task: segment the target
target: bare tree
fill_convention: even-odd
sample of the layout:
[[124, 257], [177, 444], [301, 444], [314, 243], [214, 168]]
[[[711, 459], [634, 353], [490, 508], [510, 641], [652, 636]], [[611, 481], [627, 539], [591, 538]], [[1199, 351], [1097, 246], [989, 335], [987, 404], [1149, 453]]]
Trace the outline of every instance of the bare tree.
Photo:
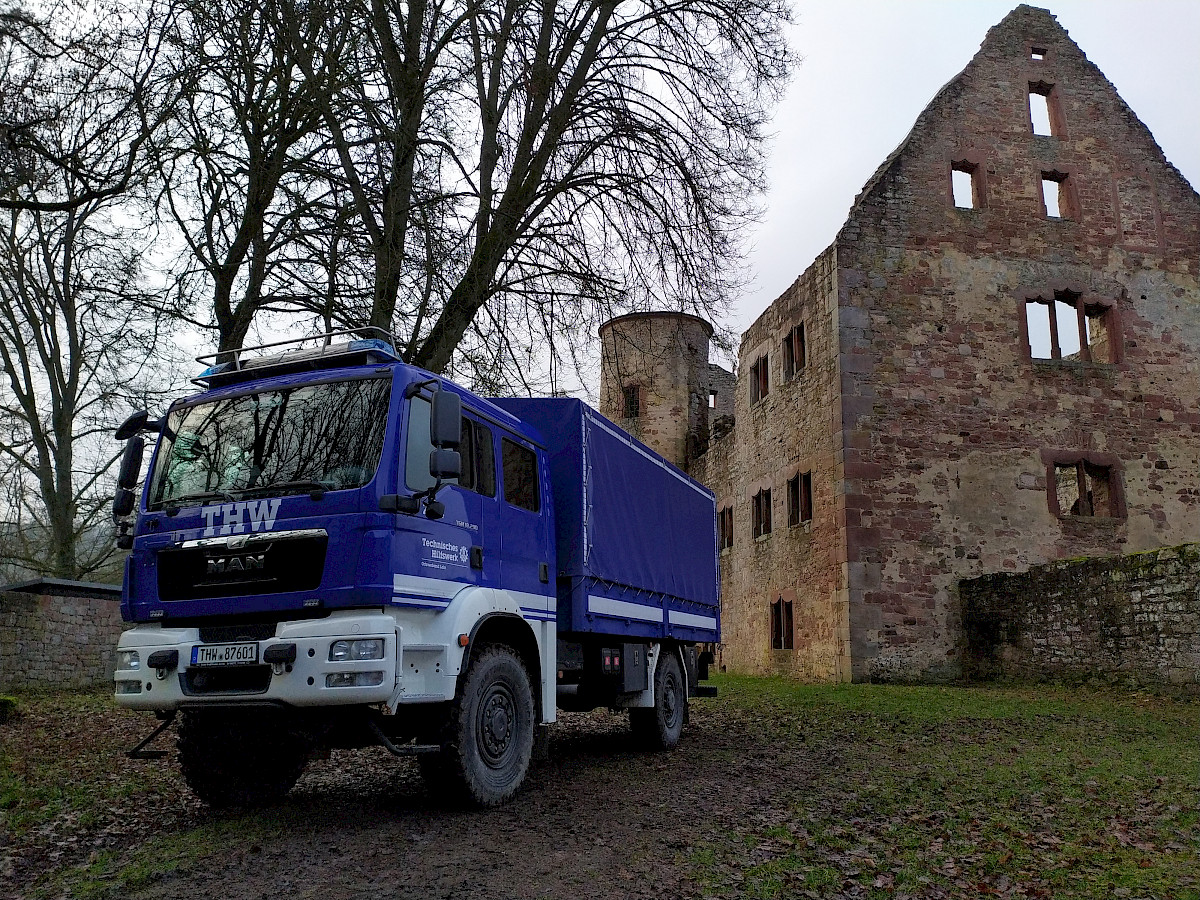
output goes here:
[[69, 56], [44, 55], [8, 59], [0, 83], [21, 85], [29, 105], [42, 104], [46, 115], [37, 128], [36, 151], [21, 173], [20, 191], [37, 202], [10, 203], [0, 216], [0, 357], [5, 367], [0, 389], [0, 464], [6, 471], [7, 501], [1, 509], [7, 561], [34, 572], [73, 579], [95, 573], [112, 554], [112, 541], [104, 539], [107, 505], [111, 500], [112, 430], [131, 405], [144, 397], [146, 379], [161, 366], [148, 363], [159, 351], [159, 307], [142, 286], [139, 258], [148, 236], [135, 228], [135, 209], [119, 205], [117, 195], [97, 187], [92, 174], [130, 151], [126, 137], [138, 128], [112, 114], [123, 95], [106, 81], [103, 70]]
[[[64, 0], [54, 4], [39, 18], [15, 8], [0, 12], [0, 209], [59, 211], [125, 194], [137, 178], [142, 146], [156, 123], [147, 126], [131, 113], [137, 108], [155, 64], [154, 48], [133, 38], [138, 30], [125, 27], [133, 21], [114, 0], [102, 0], [86, 10]], [[77, 95], [103, 96], [105, 103], [92, 105], [94, 139], [79, 146], [64, 147], [58, 142], [54, 124], [74, 102]], [[61, 194], [62, 181], [49, 187], [39, 175], [48, 165], [68, 175], [73, 194]], [[45, 77], [50, 69], [72, 73], [66, 80]], [[107, 153], [96, 153], [96, 136], [104, 135]]]
[[355, 70], [354, 91], [318, 94], [324, 123], [348, 193], [370, 243], [374, 266], [371, 323], [398, 331], [410, 361], [440, 372], [458, 355], [485, 381], [501, 357], [518, 364], [527, 353], [616, 313], [651, 306], [683, 309], [719, 318], [737, 282], [738, 232], [755, 213], [754, 198], [761, 187], [763, 126], [789, 63], [781, 31], [787, 12], [777, 0], [502, 0], [352, 0], [330, 16], [357, 21], [362, 35], [342, 64]]
[[[720, 320], [738, 281], [739, 232], [756, 213], [764, 122], [787, 71], [783, 0], [269, 0], [251, 8], [225, 0], [164, 0], [150, 8], [141, 58], [156, 61], [152, 77], [130, 79], [129, 95], [141, 116], [141, 132], [127, 144], [152, 162], [158, 176], [157, 201], [186, 248], [177, 279], [197, 305], [185, 319], [216, 331], [219, 350], [238, 348], [258, 315], [275, 310], [305, 310], [326, 324], [374, 324], [397, 333], [405, 360], [487, 386], [535, 390], [540, 365], [580, 364], [599, 321], [625, 311], [674, 307]], [[66, 169], [90, 184], [98, 179], [75, 163]]]
[[[240, 347], [256, 314], [281, 294], [296, 293], [276, 276], [276, 267], [295, 255], [288, 247], [304, 227], [299, 222], [310, 204], [320, 204], [321, 182], [315, 194], [302, 188], [297, 181], [319, 139], [313, 93], [326, 90], [324, 57], [338, 54], [338, 45], [317, 47], [318, 40], [283, 40], [281, 33], [322, 31], [324, 38], [338, 38], [313, 17], [273, 1], [250, 5], [230, 0], [168, 0], [152, 7], [148, 28], [151, 43], [160, 48], [161, 60], [152, 88], [143, 95], [148, 150], [159, 177], [158, 205], [177, 227], [186, 248], [181, 276], [193, 297], [206, 299], [192, 324], [215, 328], [220, 351]], [[306, 77], [302, 75], [290, 48], [301, 45], [309, 55]]]

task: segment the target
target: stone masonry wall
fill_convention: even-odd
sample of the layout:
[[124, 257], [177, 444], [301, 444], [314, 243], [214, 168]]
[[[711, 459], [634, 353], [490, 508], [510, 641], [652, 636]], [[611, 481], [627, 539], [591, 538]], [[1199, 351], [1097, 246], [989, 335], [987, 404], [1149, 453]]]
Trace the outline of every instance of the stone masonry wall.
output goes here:
[[0, 591], [0, 690], [102, 686], [112, 680], [113, 656], [122, 627], [118, 599], [40, 595]]
[[[1200, 531], [1200, 262], [1200, 200], [1108, 82], [1047, 12], [1022, 5], [989, 33], [977, 57], [931, 102], [904, 143], [868, 184], [837, 241], [841, 421], [837, 450], [843, 460], [849, 616], [855, 679], [955, 677], [961, 669], [961, 624], [956, 584], [988, 573], [1025, 571], [1062, 558], [1117, 555], [1192, 541]], [[1109, 361], [1030, 358], [1024, 301], [1063, 289], [1111, 311], [1116, 353]], [[1054, 463], [1070, 459], [1108, 468], [1115, 500], [1109, 515], [1077, 515], [1054, 498]], [[1050, 218], [1042, 201], [1042, 174], [1066, 174], [1071, 194], [1064, 217]], [[1033, 134], [1028, 95], [1034, 85], [1052, 94], [1055, 135]], [[975, 167], [978, 207], [958, 208], [950, 191], [954, 165]]]
[[959, 589], [963, 610], [966, 675], [981, 678], [1107, 677], [1131, 681], [1185, 685], [1200, 691], [1200, 545], [1193, 544], [1130, 555], [1050, 563], [1020, 574], [997, 574], [961, 581]]
[[735, 402], [738, 385], [736, 374], [716, 364], [710, 363], [708, 367], [709, 417], [710, 435], [714, 438], [722, 437], [735, 425]]
[[[709, 435], [709, 340], [713, 330], [706, 321], [690, 314], [658, 312], [625, 315], [605, 323], [600, 329], [602, 355], [601, 364], [600, 412], [665, 458], [682, 467], [706, 447]], [[637, 388], [639, 403], [638, 416], [626, 417], [624, 389]]]
[[[732, 547], [721, 551], [723, 666], [742, 672], [778, 672], [818, 681], [849, 677], [845, 607], [839, 603], [842, 573], [838, 526], [837, 466], [833, 451], [836, 380], [835, 258], [832, 250], [825, 252], [744, 334], [740, 349], [733, 409], [735, 426], [694, 463], [690, 472], [715, 492], [718, 510], [732, 507]], [[788, 525], [787, 481], [800, 473], [812, 474], [812, 521]], [[789, 379], [783, 374], [783, 340], [801, 322], [806, 327], [807, 363]], [[792, 649], [772, 649], [771, 604], [780, 599], [793, 604]], [[771, 491], [771, 532], [756, 538], [752, 530], [753, 496], [766, 488]], [[752, 404], [749, 381], [753, 365], [765, 358], [769, 376], [767, 394]]]

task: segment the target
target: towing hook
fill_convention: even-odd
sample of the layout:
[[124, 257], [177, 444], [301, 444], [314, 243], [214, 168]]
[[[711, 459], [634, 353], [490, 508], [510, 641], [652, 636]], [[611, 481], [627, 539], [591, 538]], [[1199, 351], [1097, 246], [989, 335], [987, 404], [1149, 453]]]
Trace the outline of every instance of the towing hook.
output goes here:
[[179, 654], [177, 649], [157, 650], [149, 655], [147, 662], [147, 667], [155, 669], [157, 680], [166, 680], [169, 672], [177, 667]]
[[286, 671], [290, 672], [297, 657], [297, 648], [295, 643], [283, 643], [281, 644], [274, 644], [266, 648], [263, 654], [263, 661], [271, 665], [274, 676], [280, 676]]

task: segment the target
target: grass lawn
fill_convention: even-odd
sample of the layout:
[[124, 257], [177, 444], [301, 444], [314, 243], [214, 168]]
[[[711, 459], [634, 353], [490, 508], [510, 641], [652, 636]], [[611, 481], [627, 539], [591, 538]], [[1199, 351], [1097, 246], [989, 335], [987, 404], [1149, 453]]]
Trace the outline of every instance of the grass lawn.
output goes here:
[[[695, 704], [692, 724], [671, 769], [689, 784], [730, 785], [716, 809], [688, 820], [687, 840], [662, 858], [661, 866], [681, 873], [689, 896], [720, 898], [1151, 898], [1200, 900], [1200, 703], [1129, 692], [1045, 686], [910, 687], [867, 685], [803, 685], [777, 679], [719, 676], [720, 698]], [[0, 897], [125, 897], [185, 867], [222, 866], [226, 848], [246, 840], [287, 842], [289, 816], [302, 816], [349, 791], [371, 789], [349, 778], [340, 786], [311, 785], [308, 796], [268, 813], [215, 815], [188, 795], [173, 761], [131, 764], [122, 755], [153, 727], [153, 719], [116, 710], [107, 694], [21, 695], [18, 715], [0, 727]], [[557, 805], [586, 817], [597, 804], [556, 779], [545, 779], [522, 806], [525, 821], [511, 826], [535, 835], [549, 827], [538, 816]], [[601, 757], [591, 764], [607, 789], [639, 796], [651, 769], [634, 757], [606, 768]], [[456, 826], [471, 833], [469, 818], [457, 813]]]
[[1132, 693], [1049, 687], [913, 687], [866, 685], [812, 686], [773, 679], [722, 677], [719, 682], [728, 714], [740, 717], [749, 745], [786, 747], [802, 744], [827, 764], [820, 780], [797, 791], [781, 790], [786, 800], [765, 813], [769, 821], [735, 826], [691, 851], [688, 860], [705, 897], [908, 897], [1200, 898], [1200, 747], [1200, 704]]

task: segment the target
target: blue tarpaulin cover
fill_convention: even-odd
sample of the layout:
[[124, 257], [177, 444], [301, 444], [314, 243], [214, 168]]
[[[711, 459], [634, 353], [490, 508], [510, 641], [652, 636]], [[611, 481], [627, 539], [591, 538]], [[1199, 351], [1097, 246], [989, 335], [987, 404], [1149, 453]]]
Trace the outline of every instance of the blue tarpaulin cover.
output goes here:
[[[565, 398], [503, 398], [492, 401], [538, 429], [547, 443], [555, 512], [560, 604], [560, 628], [658, 636], [668, 634], [695, 640], [715, 640], [718, 632], [718, 575], [714, 494], [577, 399]], [[615, 619], [621, 619], [630, 628], [613, 628]], [[565, 612], [571, 623], [562, 621]]]

